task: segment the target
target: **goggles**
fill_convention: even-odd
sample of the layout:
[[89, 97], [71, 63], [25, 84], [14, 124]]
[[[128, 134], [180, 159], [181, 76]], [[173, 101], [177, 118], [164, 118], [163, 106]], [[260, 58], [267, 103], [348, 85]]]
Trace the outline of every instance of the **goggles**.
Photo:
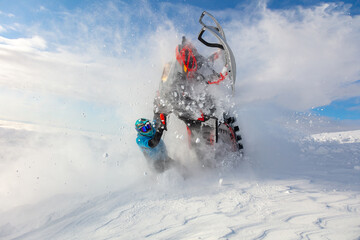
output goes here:
[[145, 125], [139, 128], [139, 131], [143, 133], [146, 133], [152, 129], [150, 122], [147, 122]]

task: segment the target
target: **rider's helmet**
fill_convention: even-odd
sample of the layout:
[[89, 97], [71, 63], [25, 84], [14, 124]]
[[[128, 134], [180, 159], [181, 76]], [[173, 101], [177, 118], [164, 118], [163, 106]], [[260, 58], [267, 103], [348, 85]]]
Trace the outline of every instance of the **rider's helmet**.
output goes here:
[[144, 118], [139, 118], [135, 123], [135, 128], [140, 135], [146, 136], [150, 137], [154, 135], [155, 131], [155, 130], [152, 125], [150, 121], [149, 120]]
[[198, 68], [198, 64], [196, 55], [198, 55], [196, 49], [191, 43], [187, 41], [185, 37], [183, 37], [182, 44], [178, 45], [176, 48], [176, 58], [178, 62], [182, 68], [183, 72], [188, 76], [186, 77], [192, 77], [194, 72], [196, 72]]

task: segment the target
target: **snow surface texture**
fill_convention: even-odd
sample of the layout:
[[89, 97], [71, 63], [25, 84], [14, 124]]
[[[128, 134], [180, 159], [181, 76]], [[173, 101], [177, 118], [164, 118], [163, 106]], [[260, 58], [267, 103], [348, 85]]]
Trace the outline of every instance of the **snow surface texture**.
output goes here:
[[[2, 192], [2, 201], [6, 210], [1, 212], [0, 225], [0, 239], [206, 239], [298, 239], [357, 239], [360, 235], [360, 142], [342, 142], [340, 137], [335, 142], [333, 136], [344, 136], [344, 133], [327, 133], [329, 140], [317, 140], [316, 135], [306, 137], [295, 134], [272, 121], [248, 129], [248, 155], [238, 169], [200, 169], [185, 180], [175, 169], [159, 175], [141, 173], [148, 170], [141, 156], [132, 151], [108, 147], [119, 140], [102, 136], [87, 136], [78, 132], [58, 133], [23, 130], [3, 121], [0, 130], [2, 138], [1, 159], [12, 159], [12, 164], [7, 163], [2, 166], [1, 189], [8, 188], [7, 192]], [[68, 145], [76, 146], [78, 150], [68, 150]], [[46, 142], [55, 143], [53, 138], [60, 142], [55, 146]], [[255, 120], [247, 117], [244, 122]], [[6, 206], [19, 205], [13, 209]], [[355, 135], [358, 131], [346, 132]], [[130, 158], [133, 153], [137, 158]]]
[[[271, 11], [261, 2], [250, 13], [236, 9], [210, 12], [215, 16], [226, 16], [224, 29], [237, 61], [237, 78], [233, 111], [238, 118], [247, 155], [236, 169], [231, 165], [216, 169], [204, 169], [191, 160], [192, 154], [186, 147], [186, 129], [179, 123], [171, 123], [165, 137], [171, 155], [190, 169], [186, 179], [175, 169], [159, 175], [152, 174], [135, 143], [134, 120], [140, 117], [152, 117], [152, 103], [164, 63], [172, 59], [174, 48], [181, 38], [181, 27], [190, 35], [199, 32], [198, 16], [203, 9], [164, 4], [160, 13], [155, 11], [143, 1], [145, 12], [138, 13], [134, 7], [118, 0], [120, 7], [114, 2], [64, 14], [60, 22], [42, 21], [32, 26], [18, 24], [1, 26], [5, 30], [24, 28], [30, 37], [16, 39], [0, 37], [0, 101], [0, 115], [17, 121], [0, 121], [0, 239], [291, 239], [360, 239], [360, 160], [359, 125], [349, 129], [315, 116], [291, 114], [330, 103], [334, 99], [357, 96], [359, 92], [360, 18], [347, 15], [345, 5], [325, 4], [308, 8]], [[181, 23], [186, 19], [184, 25], [178, 26], [166, 17], [168, 12], [177, 12]], [[136, 38], [142, 31], [146, 34]], [[339, 129], [336, 133], [328, 129]]]

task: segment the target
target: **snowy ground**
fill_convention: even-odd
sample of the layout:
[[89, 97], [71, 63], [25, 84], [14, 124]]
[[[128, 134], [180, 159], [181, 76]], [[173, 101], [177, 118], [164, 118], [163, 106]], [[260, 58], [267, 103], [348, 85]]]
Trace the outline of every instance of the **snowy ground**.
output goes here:
[[359, 143], [360, 141], [360, 130], [356, 131], [352, 131], [336, 132], [327, 133], [315, 134], [311, 136], [315, 141], [322, 142], [333, 141], [337, 141], [340, 143]]
[[[256, 136], [248, 142], [249, 153], [238, 169], [203, 170], [184, 180], [174, 169], [157, 176], [150, 173], [144, 177], [143, 172], [147, 171], [142, 159], [135, 147], [126, 155], [115, 147], [108, 147], [119, 145], [116, 137], [86, 136], [80, 132], [68, 132], [61, 134], [32, 128], [25, 124], [13, 124], [3, 121], [0, 128], [1, 142], [1, 179], [0, 198], [2, 209], [0, 216], [0, 239], [7, 239], [277, 239], [360, 239], [360, 142], [346, 140], [350, 135], [357, 140], [359, 131], [317, 134], [294, 141], [275, 136], [272, 143], [263, 133], [261, 142]], [[260, 149], [255, 149], [249, 145], [256, 140]]]

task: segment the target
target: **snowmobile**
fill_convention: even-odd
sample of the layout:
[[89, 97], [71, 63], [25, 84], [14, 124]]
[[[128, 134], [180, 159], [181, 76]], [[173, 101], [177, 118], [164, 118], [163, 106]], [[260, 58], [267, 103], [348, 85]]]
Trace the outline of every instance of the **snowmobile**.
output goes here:
[[[154, 101], [154, 119], [165, 124], [170, 113], [174, 115], [186, 124], [189, 142], [189, 146], [195, 150], [199, 159], [223, 159], [223, 154], [231, 152], [242, 156], [243, 152], [243, 145], [239, 127], [236, 123], [235, 117], [231, 115], [231, 97], [234, 93], [236, 76], [236, 63], [233, 53], [226, 40], [225, 34], [222, 28], [216, 19], [205, 10], [200, 17], [199, 22], [202, 26], [197, 38], [205, 47], [217, 50], [208, 57], [201, 55], [192, 43], [183, 36], [181, 44], [177, 46], [175, 51], [176, 59], [171, 62], [167, 63], [164, 67], [158, 91]], [[204, 39], [204, 35], [208, 31], [216, 42], [209, 42]], [[205, 24], [203, 19], [207, 15], [214, 26]]]

